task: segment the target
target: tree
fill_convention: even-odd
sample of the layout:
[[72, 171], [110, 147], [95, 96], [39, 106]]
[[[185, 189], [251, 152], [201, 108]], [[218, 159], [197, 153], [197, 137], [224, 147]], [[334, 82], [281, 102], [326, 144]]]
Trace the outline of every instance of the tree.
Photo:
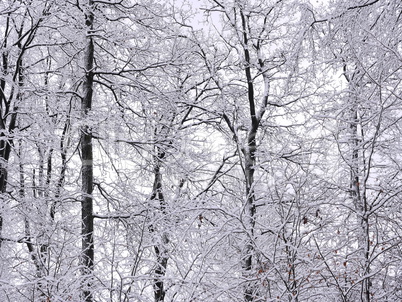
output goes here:
[[[92, 33], [94, 29], [94, 12], [95, 6], [93, 0], [88, 0], [85, 4], [85, 24], [87, 29], [86, 34], [86, 44], [84, 52], [84, 70], [85, 74], [83, 84], [83, 94], [81, 102], [82, 117], [85, 122], [80, 130], [81, 132], [80, 142], [81, 146], [81, 153], [82, 167], [81, 171], [82, 183], [82, 208], [81, 212], [82, 216], [82, 250], [83, 254], [82, 259], [84, 274], [92, 278], [94, 262], [94, 238], [93, 197], [92, 198], [94, 177], [93, 172], [93, 158], [92, 135], [92, 129], [87, 125], [85, 121], [92, 108], [94, 77], [94, 57], [95, 53]], [[85, 301], [89, 302], [93, 301], [93, 296], [91, 290], [92, 282], [88, 281], [84, 286], [84, 297]]]
[[[339, 226], [331, 232], [340, 235], [332, 243], [336, 242], [331, 253], [335, 266], [329, 266], [330, 259], [325, 260], [337, 288], [342, 300], [354, 299], [364, 301], [370, 301], [382, 296], [385, 291], [381, 287], [382, 280], [393, 277], [383, 275], [387, 260], [392, 261], [392, 255], [386, 256], [387, 249], [392, 250], [399, 235], [388, 241], [385, 229], [399, 219], [397, 214], [385, 219], [384, 212], [391, 208], [396, 209], [395, 199], [400, 193], [395, 187], [399, 172], [395, 171], [394, 161], [395, 157], [387, 149], [399, 150], [399, 144], [391, 139], [399, 130], [398, 118], [393, 114], [399, 110], [394, 91], [399, 84], [394, 81], [393, 75], [399, 72], [400, 66], [396, 57], [394, 47], [398, 44], [394, 39], [398, 34], [383, 34], [390, 24], [390, 32], [397, 30], [400, 7], [394, 2], [380, 3], [376, 1], [364, 3], [358, 1], [333, 8], [328, 23], [328, 39], [333, 60], [332, 68], [343, 74], [344, 81], [337, 80], [338, 94], [334, 97], [333, 116], [337, 129], [332, 134], [336, 142], [340, 161], [338, 171], [342, 177], [333, 185], [339, 189], [336, 210], [345, 228]], [[381, 187], [387, 182], [387, 189]], [[391, 289], [387, 294], [393, 296]], [[344, 182], [348, 177], [350, 182]]]
[[[16, 127], [19, 106], [23, 100], [24, 86], [24, 60], [29, 49], [34, 40], [38, 29], [47, 11], [48, 7], [44, 6], [40, 17], [36, 18], [32, 18], [26, 23], [25, 17], [29, 16], [30, 10], [30, 5], [19, 7], [17, 2], [13, 1], [5, 4], [2, 16], [5, 26], [3, 29], [2, 50], [2, 77], [0, 82], [1, 92], [1, 119], [0, 126], [2, 139], [0, 144], [1, 156], [0, 190], [3, 196], [6, 194], [8, 178], [7, 165], [10, 158], [12, 148], [14, 141], [14, 137], [13, 133], [17, 131]], [[3, 217], [0, 215], [0, 237], [3, 229]], [[0, 238], [0, 247], [4, 239]], [[3, 200], [4, 204], [7, 201]]]
[[[228, 192], [226, 198], [232, 198], [239, 202], [240, 212], [238, 219], [239, 226], [244, 232], [244, 239], [240, 244], [242, 267], [242, 276], [245, 285], [244, 296], [245, 301], [255, 301], [264, 297], [276, 296], [273, 292], [279, 288], [266, 290], [268, 282], [264, 281], [260, 283], [261, 273], [268, 271], [267, 266], [275, 262], [275, 252], [269, 253], [267, 247], [262, 247], [270, 241], [270, 247], [274, 247], [278, 236], [284, 240], [288, 256], [292, 257], [289, 253], [289, 243], [285, 237], [280, 237], [282, 232], [289, 232], [287, 228], [280, 228], [271, 234], [267, 230], [271, 230], [275, 224], [273, 196], [268, 193], [276, 190], [265, 185], [262, 179], [267, 179], [266, 172], [271, 169], [265, 164], [274, 160], [265, 160], [266, 156], [273, 156], [292, 165], [289, 159], [294, 158], [297, 167], [299, 161], [298, 157], [305, 152], [305, 146], [297, 143], [292, 146], [293, 134], [283, 129], [295, 127], [290, 123], [283, 123], [287, 118], [292, 119], [299, 114], [298, 104], [302, 104], [314, 89], [314, 84], [308, 85], [308, 69], [301, 64], [308, 62], [307, 54], [303, 49], [303, 40], [306, 33], [305, 7], [296, 3], [245, 1], [226, 3], [219, 1], [212, 1], [208, 11], [213, 21], [219, 13], [223, 16], [218, 26], [220, 43], [217, 48], [226, 60], [222, 65], [211, 68], [216, 84], [220, 91], [220, 108], [215, 111], [225, 122], [239, 158], [239, 167], [237, 172], [242, 174], [243, 181], [238, 181], [244, 189], [243, 195], [239, 192], [232, 197]], [[284, 281], [290, 297], [298, 291], [295, 277]], [[288, 144], [280, 141], [278, 146], [270, 143], [276, 139], [269, 137], [271, 131], [282, 138], [290, 139]], [[285, 13], [300, 17], [291, 22], [286, 18]], [[279, 188], [275, 189], [292, 196], [292, 190]], [[283, 217], [282, 225], [291, 225], [288, 217]], [[289, 201], [289, 211], [297, 200]], [[298, 218], [298, 225], [302, 219], [299, 213]]]

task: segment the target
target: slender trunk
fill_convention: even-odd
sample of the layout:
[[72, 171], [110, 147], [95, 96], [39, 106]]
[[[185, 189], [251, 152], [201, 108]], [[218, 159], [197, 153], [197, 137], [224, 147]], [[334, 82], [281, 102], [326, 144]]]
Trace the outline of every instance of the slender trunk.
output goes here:
[[52, 222], [54, 222], [56, 213], [56, 209], [58, 204], [60, 201], [61, 191], [64, 183], [66, 171], [67, 169], [67, 150], [68, 144], [66, 141], [66, 137], [68, 134], [70, 126], [70, 123], [69, 116], [66, 121], [63, 129], [62, 136], [60, 141], [60, 145], [61, 155], [60, 153], [61, 160], [61, 164], [60, 173], [57, 181], [55, 195], [50, 207], [50, 217]]
[[[255, 141], [256, 129], [249, 132], [248, 139], [248, 144], [243, 152], [245, 160], [245, 167], [246, 189], [246, 202], [245, 209], [246, 223], [248, 230], [249, 234], [249, 238], [247, 241], [243, 258], [243, 267], [246, 273], [246, 276], [250, 276], [252, 274], [252, 270], [254, 250], [253, 239], [254, 239], [255, 217], [256, 211], [255, 200], [254, 185], [255, 159], [256, 143]], [[248, 284], [245, 289], [245, 301], [254, 301], [255, 291], [254, 287]]]
[[[43, 279], [46, 275], [45, 258], [43, 249], [41, 244], [39, 250], [35, 247], [36, 243], [33, 240], [31, 232], [31, 225], [28, 217], [24, 215], [24, 223], [25, 239], [24, 241], [27, 247], [29, 254], [34, 265], [35, 265], [37, 282], [36, 289], [39, 293], [39, 301], [45, 302], [47, 300], [46, 293], [46, 287], [43, 283]], [[19, 187], [19, 197], [23, 207], [24, 207], [25, 197], [25, 177], [24, 166], [22, 160], [21, 143], [20, 143], [18, 155], [20, 160], [19, 167], [20, 184]], [[36, 197], [35, 190], [36, 190], [34, 181], [34, 197]]]
[[[0, 82], [0, 194], [4, 194], [6, 192], [7, 180], [8, 176], [7, 171], [7, 165], [9, 158], [11, 147], [10, 141], [6, 134], [7, 126], [7, 116], [10, 110], [10, 105], [11, 99], [6, 97], [5, 93], [6, 89], [6, 77], [1, 77]], [[2, 69], [1, 71], [4, 75], [8, 73], [9, 68], [8, 55], [6, 51], [2, 52]], [[4, 38], [2, 46], [5, 50], [7, 47], [7, 43], [10, 26], [10, 15], [8, 15], [7, 20], [5, 25]], [[0, 216], [0, 249], [3, 241], [2, 237], [3, 223], [3, 216]]]
[[[247, 145], [243, 148], [246, 189], [246, 200], [245, 211], [247, 231], [249, 234], [249, 238], [247, 241], [243, 258], [243, 268], [245, 271], [247, 277], [252, 276], [252, 270], [254, 250], [254, 238], [255, 218], [256, 212], [254, 186], [254, 176], [256, 161], [255, 155], [257, 150], [256, 137], [259, 126], [259, 121], [256, 112], [254, 94], [254, 84], [251, 72], [251, 60], [249, 50], [247, 28], [247, 24], [248, 20], [241, 10], [241, 15], [243, 35], [243, 41], [244, 57], [246, 64], [246, 66], [244, 70], [247, 82], [248, 100], [249, 105], [251, 126], [247, 136]], [[254, 301], [257, 294], [253, 285], [247, 283], [244, 294], [245, 298], [245, 301]]]
[[67, 152], [69, 145], [70, 121], [72, 105], [70, 100], [70, 104], [65, 123], [64, 122], [63, 130], [61, 134], [60, 143], [59, 148], [60, 146], [60, 156], [61, 162], [60, 173], [58, 176], [54, 198], [51, 204], [50, 209], [50, 218], [53, 223], [55, 219], [56, 211], [57, 207], [60, 202], [61, 192], [64, 182], [67, 169]]
[[[369, 275], [371, 270], [370, 269], [370, 248], [369, 229], [368, 218], [366, 214], [367, 213], [365, 210], [361, 221], [362, 225], [362, 231], [364, 235], [364, 239], [365, 239], [363, 250], [364, 256], [364, 275]], [[371, 285], [372, 285], [370, 277], [365, 277], [362, 284], [362, 301], [366, 302], [370, 302], [371, 298], [370, 297]]]
[[[47, 200], [49, 196], [49, 187], [51, 179], [52, 161], [52, 151], [51, 149], [46, 159], [47, 170], [45, 174], [45, 153], [40, 145], [38, 148], [39, 157], [38, 178], [38, 186], [36, 183], [35, 169], [33, 172], [33, 195], [38, 207], [48, 209], [48, 205]], [[49, 275], [46, 266], [50, 252], [49, 246], [50, 238], [49, 234], [44, 228], [41, 233], [37, 235], [35, 241], [37, 246], [35, 259], [33, 259], [38, 271], [37, 276], [39, 280], [38, 290], [40, 291], [42, 301], [46, 301], [50, 295], [49, 287], [45, 283], [44, 285], [42, 279]], [[29, 228], [31, 227], [27, 219], [26, 221], [26, 231], [28, 228], [28, 233], [26, 233], [26, 238], [31, 238]], [[21, 181], [21, 187], [24, 188], [23, 183], [23, 177], [20, 177]], [[21, 164], [20, 170], [24, 169]], [[20, 172], [20, 176], [24, 174]], [[32, 242], [32, 239], [28, 240]], [[32, 251], [30, 251], [30, 252], [32, 256]]]
[[86, 16], [85, 23], [87, 27], [87, 32], [85, 53], [84, 60], [85, 75], [83, 87], [83, 96], [81, 105], [82, 117], [84, 122], [81, 131], [82, 177], [82, 205], [81, 209], [82, 213], [82, 262], [84, 278], [85, 282], [83, 292], [85, 301], [89, 302], [93, 301], [93, 294], [91, 290], [92, 284], [92, 276], [94, 263], [93, 220], [93, 199], [92, 195], [93, 189], [93, 162], [92, 135], [90, 126], [86, 125], [85, 121], [92, 106], [93, 85], [94, 47], [93, 39], [90, 32], [93, 28], [94, 15], [93, 14], [93, 0], [88, 0], [88, 8], [86, 12]]
[[[358, 235], [358, 248], [363, 260], [363, 277], [370, 273], [369, 256], [370, 243], [369, 236], [369, 229], [366, 200], [364, 192], [361, 188], [362, 184], [361, 185], [360, 175], [361, 171], [360, 164], [361, 161], [359, 153], [360, 148], [359, 131], [359, 118], [356, 103], [351, 110], [351, 120], [350, 125], [351, 135], [351, 139], [350, 143], [352, 148], [351, 153], [351, 196], [357, 215], [358, 225], [360, 223]], [[361, 292], [361, 302], [370, 302], [370, 292], [371, 280], [367, 277], [362, 281]]]
[[[154, 248], [156, 256], [156, 267], [154, 271], [155, 275], [153, 287], [154, 289], [154, 298], [155, 302], [160, 302], [164, 301], [165, 296], [166, 292], [164, 286], [164, 278], [166, 271], [168, 261], [167, 250], [166, 245], [169, 241], [168, 237], [166, 233], [161, 233], [161, 240], [159, 244], [155, 244]], [[162, 177], [160, 169], [161, 161], [164, 158], [165, 154], [158, 146], [157, 149], [157, 154], [154, 158], [154, 177], [153, 192], [150, 200], [155, 200], [159, 202], [160, 208], [162, 215], [166, 216], [166, 204], [162, 189]], [[152, 227], [151, 232], [160, 231], [153, 228]]]

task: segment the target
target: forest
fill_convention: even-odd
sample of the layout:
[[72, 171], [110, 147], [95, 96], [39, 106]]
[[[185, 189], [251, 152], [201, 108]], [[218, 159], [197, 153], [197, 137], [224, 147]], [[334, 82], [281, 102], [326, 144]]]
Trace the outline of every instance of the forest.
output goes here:
[[402, 1], [393, 0], [1, 0], [0, 11], [0, 301], [17, 302], [292, 302], [402, 302]]

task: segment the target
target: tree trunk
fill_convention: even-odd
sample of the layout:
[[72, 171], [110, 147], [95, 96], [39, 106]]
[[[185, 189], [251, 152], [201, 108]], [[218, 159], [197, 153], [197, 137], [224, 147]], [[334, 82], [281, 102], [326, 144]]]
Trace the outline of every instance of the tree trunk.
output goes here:
[[[169, 241], [167, 236], [164, 232], [159, 236], [161, 236], [161, 240], [159, 244], [155, 244], [154, 248], [156, 256], [156, 267], [154, 271], [155, 275], [153, 287], [154, 287], [154, 298], [155, 302], [160, 302], [164, 301], [166, 291], [164, 287], [164, 281], [163, 279], [166, 273], [166, 271], [168, 260], [166, 245]], [[166, 204], [162, 190], [162, 177], [160, 169], [161, 161], [165, 157], [165, 152], [161, 150], [161, 148], [157, 146], [157, 154], [154, 158], [154, 179], [153, 190], [151, 200], [155, 200], [159, 202], [161, 212], [163, 216], [166, 216]], [[162, 230], [156, 230], [153, 226], [150, 230], [154, 232], [159, 232]]]
[[[246, 66], [244, 70], [247, 82], [248, 99], [250, 115], [250, 129], [247, 136], [247, 144], [243, 150], [244, 158], [246, 189], [246, 204], [245, 209], [247, 232], [250, 237], [247, 241], [243, 258], [243, 267], [246, 273], [246, 277], [251, 277], [252, 271], [252, 266], [254, 250], [254, 239], [255, 217], [256, 212], [254, 188], [254, 176], [256, 160], [255, 154], [257, 150], [256, 137], [260, 122], [256, 114], [254, 94], [254, 85], [251, 73], [251, 61], [249, 49], [249, 44], [247, 30], [247, 25], [248, 21], [242, 10], [240, 13], [242, 22], [244, 58], [246, 63]], [[245, 301], [254, 301], [256, 294], [256, 289], [251, 284], [247, 283], [245, 290]]]
[[85, 120], [92, 107], [93, 84], [94, 48], [93, 40], [91, 33], [93, 26], [94, 17], [93, 12], [93, 0], [88, 0], [85, 18], [85, 22], [87, 29], [86, 46], [84, 59], [85, 75], [83, 87], [83, 96], [81, 105], [82, 117], [84, 122], [81, 131], [82, 175], [82, 238], [82, 260], [84, 279], [83, 292], [85, 301], [89, 302], [93, 301], [91, 288], [92, 284], [91, 280], [93, 271], [94, 261], [93, 223], [93, 199], [92, 195], [93, 189], [93, 162], [92, 135], [90, 126], [86, 124]]
[[[13, 139], [9, 137], [8, 133], [12, 133], [16, 129], [17, 109], [12, 103], [14, 102], [14, 87], [12, 87], [8, 99], [5, 94], [6, 88], [6, 78], [1, 76], [0, 83], [0, 194], [4, 194], [6, 192], [8, 176], [8, 170], [7, 166], [10, 156]], [[20, 50], [19, 58], [16, 63], [13, 79], [21, 89], [23, 83], [22, 64], [22, 59], [24, 51], [20, 42], [17, 45]], [[9, 73], [9, 67], [8, 54], [4, 51], [2, 55], [2, 73], [5, 75]], [[7, 42], [11, 19], [8, 15], [5, 27], [3, 45], [4, 50], [7, 46]], [[0, 214], [0, 249], [2, 244], [3, 217]], [[22, 27], [19, 32], [22, 33]], [[17, 97], [20, 97], [19, 91]]]
[[[255, 205], [254, 182], [255, 162], [256, 164], [255, 157], [256, 145], [255, 138], [257, 129], [251, 129], [248, 135], [248, 144], [244, 150], [245, 166], [246, 190], [246, 204], [245, 209], [247, 232], [249, 232], [248, 236], [251, 236], [247, 241], [243, 258], [243, 267], [245, 271], [247, 276], [251, 275], [252, 271], [252, 266], [254, 250], [253, 240], [254, 236], [255, 220], [256, 207]], [[245, 301], [254, 301], [255, 290], [254, 287], [248, 284], [245, 289]]]
[[[362, 184], [360, 174], [362, 170], [361, 165], [361, 159], [359, 153], [361, 143], [359, 137], [359, 115], [357, 107], [357, 102], [352, 102], [350, 127], [351, 163], [351, 180], [350, 184], [351, 190], [351, 195], [357, 216], [357, 223], [359, 224], [358, 241], [358, 247], [360, 255], [362, 255], [363, 277], [370, 273], [369, 249], [370, 251], [369, 228], [367, 210], [367, 200], [365, 196], [365, 191], [360, 188], [366, 184]], [[371, 281], [369, 277], [363, 279], [361, 287], [361, 301], [366, 302], [370, 302], [370, 291]], [[346, 78], [353, 89], [358, 94], [359, 85], [353, 83], [353, 79]], [[358, 75], [357, 71], [354, 75]]]

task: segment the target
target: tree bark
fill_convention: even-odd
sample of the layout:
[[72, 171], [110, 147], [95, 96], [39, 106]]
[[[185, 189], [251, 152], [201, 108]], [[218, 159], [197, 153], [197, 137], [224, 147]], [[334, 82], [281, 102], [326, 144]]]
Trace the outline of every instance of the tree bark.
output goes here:
[[[259, 121], [256, 114], [254, 94], [254, 85], [251, 73], [251, 67], [247, 29], [247, 23], [248, 21], [242, 10], [240, 10], [242, 24], [244, 57], [246, 65], [244, 70], [247, 82], [248, 100], [249, 104], [250, 118], [251, 125], [247, 137], [247, 144], [243, 150], [245, 166], [246, 194], [246, 204], [245, 208], [248, 232], [250, 237], [246, 244], [245, 253], [243, 257], [243, 267], [247, 275], [252, 274], [252, 266], [254, 250], [254, 245], [253, 241], [254, 237], [255, 217], [256, 212], [254, 186], [254, 176], [256, 160], [255, 154], [257, 150], [256, 137], [259, 126]], [[245, 301], [253, 301], [256, 295], [254, 286], [247, 284], [245, 290]]]
[[[359, 137], [359, 115], [357, 102], [352, 100], [359, 94], [359, 83], [356, 83], [355, 77], [359, 76], [359, 72], [357, 70], [352, 77], [353, 78], [345, 77], [351, 87], [351, 91], [355, 92], [356, 96], [351, 96], [353, 105], [350, 111], [350, 144], [351, 148], [350, 181], [350, 193], [357, 216], [357, 222], [360, 226], [357, 239], [359, 252], [362, 256], [363, 260], [363, 276], [370, 274], [370, 246], [367, 201], [365, 194], [365, 190], [360, 189], [366, 185], [362, 184], [360, 175], [364, 164], [362, 166], [359, 152], [361, 148], [361, 143]], [[361, 301], [366, 302], [370, 302], [370, 293], [371, 281], [369, 277], [363, 279], [361, 287]], [[362, 133], [363, 129], [360, 130]]]
[[82, 205], [81, 209], [82, 213], [82, 260], [84, 279], [83, 292], [85, 301], [89, 302], [93, 301], [93, 295], [91, 290], [92, 282], [91, 280], [93, 271], [94, 261], [93, 220], [93, 199], [92, 195], [93, 189], [93, 161], [92, 138], [92, 131], [89, 125], [85, 121], [92, 107], [93, 85], [93, 81], [94, 75], [93, 71], [94, 65], [94, 47], [93, 38], [91, 34], [93, 27], [94, 16], [92, 11], [93, 7], [93, 0], [88, 0], [85, 21], [87, 31], [84, 61], [85, 75], [83, 87], [83, 96], [81, 105], [82, 117], [84, 122], [81, 131], [82, 177]]
[[[6, 88], [6, 78], [1, 76], [0, 83], [0, 193], [3, 195], [6, 191], [8, 175], [7, 166], [11, 151], [12, 141], [8, 136], [7, 133], [13, 132], [16, 126], [16, 119], [17, 115], [16, 111], [10, 112], [12, 107], [13, 95], [14, 90], [13, 89], [8, 98], [5, 94]], [[2, 54], [2, 74], [8, 74], [9, 68], [8, 54], [4, 51]], [[4, 49], [7, 47], [9, 29], [11, 20], [9, 15], [6, 20], [4, 39], [2, 45]], [[18, 80], [22, 79], [21, 59], [17, 61], [14, 81], [16, 76], [18, 76]], [[0, 214], [0, 238], [1, 238], [3, 227], [3, 216]], [[17, 83], [20, 87], [22, 84], [22, 80]], [[11, 113], [10, 122], [6, 121]], [[0, 248], [1, 248], [3, 239], [0, 239]], [[18, 47], [21, 48], [21, 43], [18, 43]], [[22, 53], [19, 57], [22, 58]]]
[[[165, 246], [169, 241], [167, 236], [164, 232], [160, 236], [162, 241], [158, 244], [154, 244], [154, 248], [156, 256], [156, 267], [154, 271], [155, 275], [153, 287], [154, 287], [154, 298], [155, 302], [160, 302], [164, 301], [165, 296], [166, 292], [164, 286], [164, 281], [163, 279], [165, 275], [168, 262], [167, 250]], [[163, 216], [166, 216], [166, 204], [162, 189], [162, 177], [160, 169], [161, 161], [164, 157], [165, 153], [160, 147], [156, 147], [157, 151], [157, 155], [154, 156], [154, 179], [153, 190], [151, 200], [155, 200], [159, 202], [161, 212]], [[152, 226], [151, 231], [155, 232], [156, 231]]]

